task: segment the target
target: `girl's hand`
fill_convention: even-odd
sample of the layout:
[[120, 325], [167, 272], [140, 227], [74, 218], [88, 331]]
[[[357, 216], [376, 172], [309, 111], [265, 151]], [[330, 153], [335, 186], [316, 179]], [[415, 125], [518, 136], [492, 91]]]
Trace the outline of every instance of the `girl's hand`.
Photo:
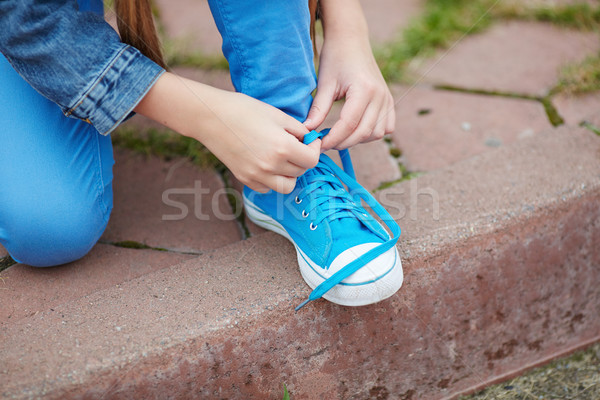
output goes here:
[[349, 148], [359, 143], [381, 139], [385, 134], [393, 131], [395, 124], [394, 102], [391, 94], [374, 59], [368, 38], [368, 33], [362, 10], [357, 0], [321, 0], [325, 40], [321, 51], [317, 92], [307, 119], [304, 124], [309, 129], [315, 129], [322, 123], [329, 112], [334, 101], [345, 98], [345, 103], [341, 111], [340, 118], [333, 126], [329, 134], [323, 139], [322, 150]]
[[316, 141], [307, 146], [301, 142], [304, 135], [309, 132], [304, 125], [276, 108], [245, 95], [221, 90], [165, 72], [159, 79], [135, 110], [187, 136], [193, 137], [202, 143], [222, 161], [242, 183], [259, 192], [265, 192], [271, 189], [284, 193], [289, 193], [294, 189], [297, 177], [317, 164], [320, 152], [320, 141]]
[[320, 142], [314, 142], [307, 146], [301, 142], [304, 135], [309, 132], [303, 124], [274, 107], [243, 94], [223, 91], [221, 100], [217, 99], [213, 110], [218, 118], [213, 134], [208, 135], [204, 133], [197, 138], [204, 144], [223, 162], [242, 183], [259, 192], [266, 192], [269, 188], [282, 193], [290, 193], [296, 185], [296, 177], [300, 176], [308, 169], [317, 165], [320, 152]]

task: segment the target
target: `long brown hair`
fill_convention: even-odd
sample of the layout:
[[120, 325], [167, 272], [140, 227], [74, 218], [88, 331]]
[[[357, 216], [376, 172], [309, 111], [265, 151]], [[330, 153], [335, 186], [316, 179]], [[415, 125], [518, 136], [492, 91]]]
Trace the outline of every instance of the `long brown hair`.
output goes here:
[[310, 0], [308, 1], [309, 5], [310, 17], [311, 18], [310, 27], [310, 35], [312, 40], [313, 46], [313, 50], [315, 57], [317, 56], [316, 37], [315, 29], [315, 25], [318, 8], [318, 0]]
[[[164, 60], [153, 18], [151, 0], [115, 0], [115, 9], [117, 17], [117, 24], [122, 41], [138, 49], [146, 56], [164, 68], [166, 68], [166, 64]], [[308, 0], [311, 21], [310, 26], [310, 33], [313, 44], [313, 50], [317, 55], [315, 36], [315, 23], [318, 4], [318, 0]]]
[[115, 10], [117, 17], [117, 24], [122, 41], [138, 49], [146, 56], [164, 68], [166, 68], [152, 14], [152, 8], [149, 0], [115, 0]]

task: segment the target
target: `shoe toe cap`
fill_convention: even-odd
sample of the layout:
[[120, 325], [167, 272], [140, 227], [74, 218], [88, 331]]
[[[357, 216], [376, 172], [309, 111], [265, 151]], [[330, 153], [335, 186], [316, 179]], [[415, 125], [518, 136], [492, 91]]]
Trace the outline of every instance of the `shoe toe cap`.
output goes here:
[[[371, 283], [380, 280], [386, 275], [390, 273], [392, 269], [399, 266], [400, 261], [397, 249], [394, 247], [387, 251], [369, 262], [342, 282], [343, 284], [356, 285]], [[380, 245], [380, 243], [366, 243], [354, 246], [344, 251], [335, 258], [328, 270], [328, 275], [331, 276], [351, 262], [362, 256], [372, 249]]]

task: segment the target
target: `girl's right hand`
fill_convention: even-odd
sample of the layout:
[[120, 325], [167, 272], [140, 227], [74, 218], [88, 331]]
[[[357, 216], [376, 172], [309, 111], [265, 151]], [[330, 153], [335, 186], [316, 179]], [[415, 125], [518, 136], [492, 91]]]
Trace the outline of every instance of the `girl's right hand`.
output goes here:
[[243, 94], [220, 90], [200, 83], [176, 76], [170, 73], [164, 73], [134, 110], [139, 113], [147, 116], [182, 134], [196, 139], [202, 143], [218, 157], [242, 183], [259, 192], [266, 192], [270, 189], [283, 193], [289, 193], [294, 189], [297, 177], [317, 164], [320, 153], [320, 140], [316, 141], [307, 146], [301, 142], [304, 135], [309, 132], [303, 124], [274, 107]]

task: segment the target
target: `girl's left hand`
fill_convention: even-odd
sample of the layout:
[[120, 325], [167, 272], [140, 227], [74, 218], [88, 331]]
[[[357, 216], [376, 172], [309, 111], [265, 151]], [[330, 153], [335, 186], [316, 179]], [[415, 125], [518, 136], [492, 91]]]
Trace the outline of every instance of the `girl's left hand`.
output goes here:
[[304, 125], [310, 130], [315, 129], [322, 123], [329, 112], [334, 101], [345, 98], [345, 103], [342, 108], [340, 118], [333, 126], [329, 134], [323, 140], [321, 150], [349, 148], [359, 143], [367, 142], [379, 139], [394, 130], [395, 120], [394, 101], [385, 81], [376, 63], [367, 37], [357, 37], [341, 35], [326, 37], [320, 56], [319, 76], [316, 96]]

